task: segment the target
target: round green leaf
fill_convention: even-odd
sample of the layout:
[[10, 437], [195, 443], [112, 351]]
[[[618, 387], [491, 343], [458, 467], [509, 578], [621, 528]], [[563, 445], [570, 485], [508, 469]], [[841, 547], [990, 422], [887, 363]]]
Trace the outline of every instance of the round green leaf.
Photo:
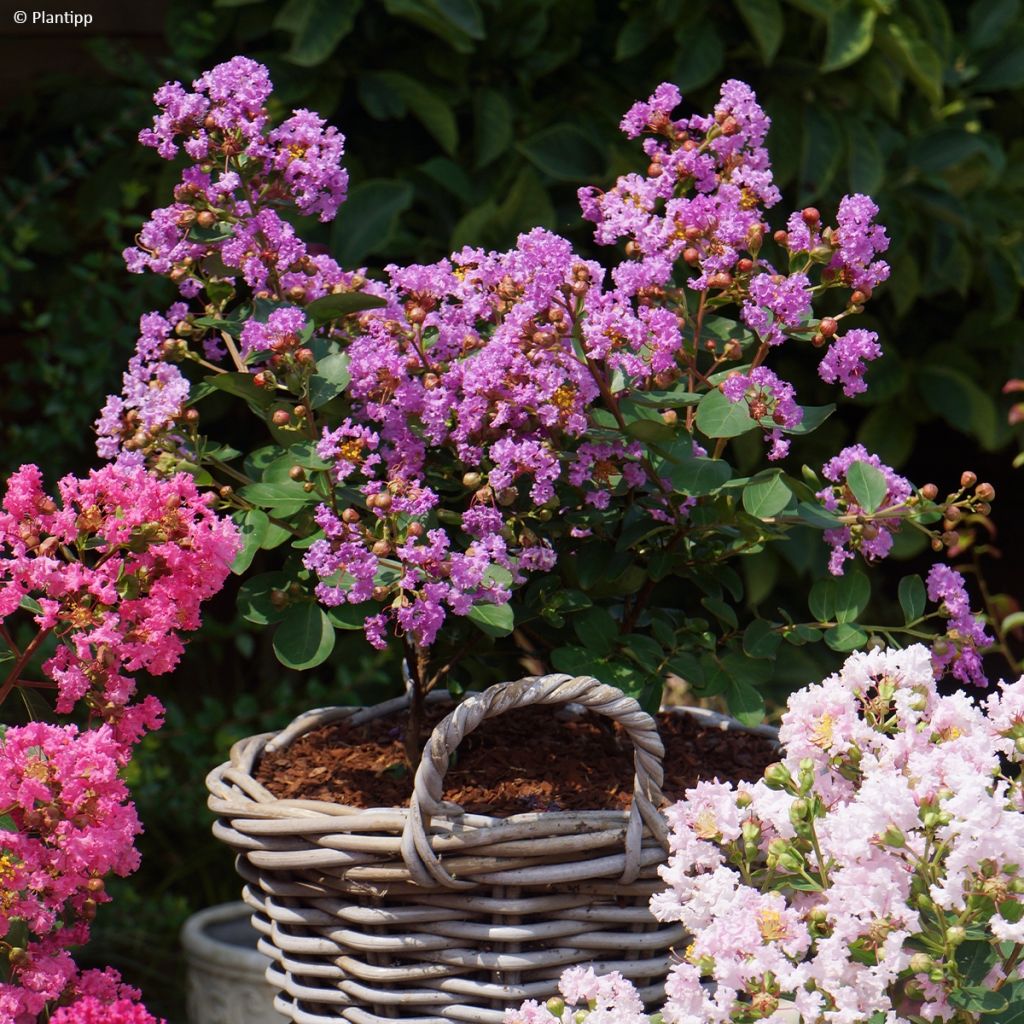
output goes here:
[[704, 434], [711, 438], [736, 437], [756, 427], [756, 422], [752, 419], [746, 401], [731, 402], [719, 389], [714, 389], [704, 396], [697, 408], [696, 425]]
[[473, 605], [467, 616], [481, 631], [490, 636], [495, 637], [505, 636], [511, 633], [514, 626], [514, 612], [509, 604], [498, 605], [482, 603]]
[[753, 480], [743, 489], [742, 502], [744, 509], [750, 514], [762, 519], [771, 517], [782, 511], [791, 501], [792, 493], [778, 472], [765, 479]]
[[866, 512], [873, 512], [880, 507], [888, 491], [888, 486], [884, 475], [875, 467], [865, 462], [857, 461], [850, 466], [847, 472], [847, 483], [859, 506]]
[[288, 608], [274, 635], [273, 648], [278, 660], [286, 667], [299, 670], [315, 667], [327, 659], [333, 650], [335, 642], [335, 631], [326, 613], [319, 605], [311, 601], [303, 601]]

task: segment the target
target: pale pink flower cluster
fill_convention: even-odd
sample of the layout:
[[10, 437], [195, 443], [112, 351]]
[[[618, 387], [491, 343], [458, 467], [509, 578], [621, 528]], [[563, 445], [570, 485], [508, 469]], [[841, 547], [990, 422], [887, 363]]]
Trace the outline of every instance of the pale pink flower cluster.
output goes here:
[[[1024, 679], [1001, 686], [979, 707], [961, 693], [943, 697], [937, 691], [930, 650], [919, 645], [903, 650], [877, 650], [851, 655], [840, 672], [791, 696], [779, 731], [784, 757], [755, 784], [702, 782], [666, 813], [672, 828], [670, 859], [660, 872], [668, 887], [650, 901], [657, 919], [682, 922], [693, 939], [669, 973], [661, 1018], [668, 1024], [712, 1024], [761, 1020], [782, 1024], [796, 1011], [804, 1024], [855, 1024], [863, 1021], [978, 1020], [979, 1012], [963, 1008], [970, 993], [995, 992], [1023, 977], [1011, 944], [1024, 943], [1024, 799], [1015, 763], [1024, 762]], [[561, 982], [567, 1000], [617, 1022], [635, 1019], [638, 999], [609, 979], [589, 979], [580, 986], [577, 968]], [[527, 1004], [505, 1018], [512, 1024], [539, 1024], [558, 1009]], [[980, 966], [972, 970], [959, 952], [965, 941], [975, 942]], [[575, 1006], [554, 1015], [579, 1022]], [[615, 989], [610, 1003], [597, 995]]]

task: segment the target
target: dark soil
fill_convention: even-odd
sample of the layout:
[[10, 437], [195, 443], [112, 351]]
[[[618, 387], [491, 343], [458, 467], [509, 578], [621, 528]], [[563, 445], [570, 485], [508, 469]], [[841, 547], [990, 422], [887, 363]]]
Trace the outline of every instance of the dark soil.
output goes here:
[[[459, 803], [467, 812], [503, 816], [530, 811], [627, 808], [631, 802], [633, 769], [632, 748], [618, 724], [592, 714], [561, 721], [552, 707], [531, 707], [512, 711], [487, 721], [465, 738], [445, 779], [445, 799]], [[405, 767], [401, 729], [404, 722], [398, 717], [370, 722], [353, 730], [344, 721], [309, 732], [283, 751], [264, 757], [256, 770], [256, 778], [279, 798], [317, 799], [365, 808], [408, 805], [413, 775]], [[664, 794], [672, 802], [700, 780], [755, 781], [779, 755], [769, 740], [748, 733], [703, 727], [687, 714], [659, 714], [656, 721], [666, 748]], [[431, 711], [431, 725], [443, 716], [440, 711]]]

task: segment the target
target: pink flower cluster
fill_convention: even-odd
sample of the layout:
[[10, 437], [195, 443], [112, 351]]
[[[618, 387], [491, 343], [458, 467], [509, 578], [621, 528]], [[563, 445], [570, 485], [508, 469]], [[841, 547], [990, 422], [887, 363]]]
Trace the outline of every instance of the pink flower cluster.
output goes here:
[[[840, 672], [791, 696], [779, 730], [785, 756], [755, 784], [700, 783], [667, 812], [672, 829], [670, 861], [660, 870], [668, 888], [651, 899], [652, 912], [661, 920], [682, 922], [693, 939], [668, 976], [662, 1019], [676, 1024], [760, 1020], [783, 1024], [795, 1010], [804, 1024], [854, 1024], [881, 1014], [890, 1023], [954, 1018], [964, 989], [996, 991], [1021, 977], [1022, 966], [1007, 944], [1024, 943], [1024, 878], [1019, 857], [1024, 838], [1024, 791], [1015, 767], [1024, 759], [1024, 680], [1002, 685], [978, 708], [962, 694], [938, 695], [929, 650], [918, 645], [902, 651], [879, 650], [851, 655]], [[979, 973], [968, 976], [957, 952], [968, 936], [988, 953]], [[622, 993], [610, 978], [600, 980], [622, 1000], [622, 1020], [635, 1019], [636, 993]], [[571, 977], [563, 987], [584, 1003], [602, 989], [597, 978], [577, 990]], [[506, 1019], [539, 1024], [545, 1015], [529, 1003]]]
[[[55, 688], [57, 712], [68, 713], [83, 703], [95, 727], [88, 729], [37, 723], [6, 729], [0, 740], [0, 811], [12, 821], [14, 829], [0, 832], [0, 939], [9, 945], [10, 976], [0, 984], [0, 1020], [28, 1024], [63, 996], [84, 996], [60, 1011], [66, 1024], [109, 1013], [143, 1024], [152, 1019], [113, 983], [78, 973], [67, 948], [85, 942], [98, 904], [106, 901], [104, 875], [132, 873], [139, 859], [133, 841], [141, 829], [120, 772], [143, 733], [160, 725], [162, 706], [154, 696], [135, 701], [136, 683], [129, 673], [163, 674], [173, 669], [182, 653], [182, 634], [199, 627], [199, 604], [222, 587], [239, 542], [233, 524], [216, 516], [186, 474], [161, 480], [139, 466], [110, 464], [82, 479], [69, 476], [59, 482], [59, 503], [44, 492], [38, 468], [26, 465], [9, 478], [0, 511], [0, 632], [11, 656], [0, 690], [0, 702], [17, 687]], [[15, 643], [14, 617], [31, 617], [37, 633], [23, 648]], [[46, 640], [57, 644], [41, 664], [42, 680], [28, 678]], [[12, 945], [12, 936], [26, 934], [23, 945]]]

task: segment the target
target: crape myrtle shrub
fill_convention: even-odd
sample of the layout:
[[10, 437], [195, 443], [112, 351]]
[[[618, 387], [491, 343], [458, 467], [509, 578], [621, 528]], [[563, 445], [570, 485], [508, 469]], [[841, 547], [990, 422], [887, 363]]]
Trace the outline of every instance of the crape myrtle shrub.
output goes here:
[[[918, 433], [942, 419], [988, 451], [1009, 442], [1001, 380], [1024, 373], [1021, 330], [1014, 320], [1024, 259], [1024, 187], [1019, 90], [1024, 84], [1024, 25], [1018, 0], [902, 0], [735, 0], [731, 3], [451, 0], [178, 2], [166, 10], [166, 61], [135, 58], [114, 43], [95, 45], [96, 75], [72, 82], [56, 79], [10, 101], [4, 115], [0, 308], [6, 339], [5, 430], [9, 463], [26, 444], [54, 471], [89, 460], [88, 424], [134, 340], [137, 311], [166, 293], [124, 275], [118, 254], [174, 174], [134, 144], [154, 87], [167, 78], [190, 79], [203, 67], [242, 51], [268, 64], [278, 87], [277, 104], [314, 108], [348, 135], [352, 195], [342, 214], [319, 238], [344, 265], [439, 258], [463, 243], [507, 246], [524, 226], [541, 225], [565, 232], [586, 255], [589, 242], [576, 217], [575, 188], [580, 181], [611, 182], [630, 158], [615, 125], [621, 111], [653, 82], [673, 80], [696, 109], [712, 99], [711, 86], [730, 74], [750, 82], [772, 116], [776, 177], [790, 206], [833, 205], [845, 191], [876, 196], [891, 236], [893, 277], [873, 311], [891, 345], [860, 408], [849, 410], [841, 425], [897, 467], [909, 457]], [[30, 367], [41, 386], [23, 387]]]
[[[680, 85], [690, 110], [706, 109], [722, 76], [742, 76], [755, 87], [775, 122], [769, 141], [786, 205], [834, 208], [843, 192], [870, 192], [891, 235], [893, 277], [857, 324], [878, 330], [887, 349], [863, 398], [850, 401], [815, 435], [824, 456], [855, 440], [920, 480], [971, 464], [978, 449], [1003, 450], [1011, 441], [1003, 379], [1024, 375], [1022, 330], [1015, 324], [1023, 223], [1019, 88], [1024, 84], [1024, 35], [1018, 2], [876, 4], [745, 0], [731, 4], [531, 2], [259, 2], [238, 4], [171, 4], [164, 63], [134, 60], [114, 43], [97, 46], [98, 74], [85, 81], [58, 81], [12, 103], [5, 114], [0, 247], [5, 353], [5, 451], [12, 466], [30, 451], [52, 474], [93, 461], [90, 424], [128, 359], [140, 311], [168, 306], [174, 291], [164, 282], [126, 275], [120, 255], [152, 208], [163, 204], [178, 170], [137, 145], [136, 132], [150, 121], [152, 89], [168, 78], [189, 82], [201, 69], [242, 51], [268, 64], [277, 85], [275, 117], [300, 105], [315, 109], [345, 132], [352, 192], [337, 221], [311, 235], [346, 265], [433, 261], [464, 242], [505, 248], [520, 230], [541, 224], [568, 235], [580, 253], [600, 259], [578, 214], [575, 190], [583, 181], [609, 184], [636, 161], [616, 127], [623, 110], [663, 79]], [[99, 961], [116, 959], [151, 992], [143, 950], [168, 941], [188, 908], [234, 895], [238, 887], [221, 852], [207, 842], [201, 776], [234, 737], [274, 727], [305, 706], [381, 696], [395, 666], [369, 652], [358, 637], [299, 685], [260, 649], [267, 639], [230, 622], [235, 596], [227, 593], [182, 670], [202, 677], [204, 698], [186, 708], [169, 701], [168, 726], [141, 752], [133, 781], [147, 835], [133, 893], [120, 892], [95, 929], [119, 949], [96, 952]], [[783, 570], [764, 561], [747, 579], [750, 601], [762, 601]], [[798, 367], [780, 365], [808, 403], [834, 397]], [[819, 568], [794, 545], [792, 561], [805, 574]], [[803, 683], [816, 672], [808, 661], [790, 681]], [[912, 469], [935, 450], [935, 469]]]

